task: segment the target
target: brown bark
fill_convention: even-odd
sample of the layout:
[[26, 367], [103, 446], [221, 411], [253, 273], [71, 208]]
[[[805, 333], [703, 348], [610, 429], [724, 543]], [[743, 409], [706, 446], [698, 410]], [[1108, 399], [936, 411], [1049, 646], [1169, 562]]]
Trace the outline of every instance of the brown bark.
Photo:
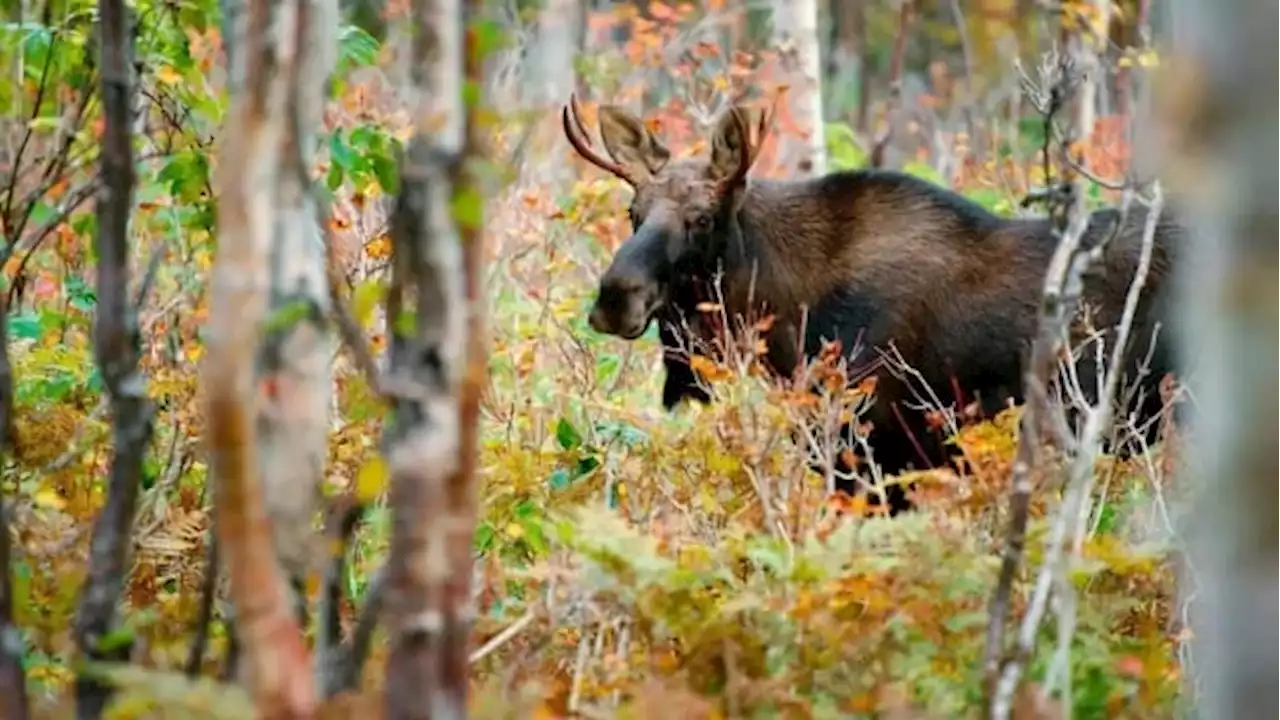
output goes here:
[[235, 85], [218, 167], [220, 247], [213, 274], [209, 336], [202, 382], [207, 404], [207, 446], [217, 489], [215, 497], [217, 539], [225, 556], [236, 615], [236, 627], [257, 712], [263, 718], [311, 717], [316, 709], [316, 694], [302, 635], [291, 616], [285, 580], [277, 563], [262, 561], [262, 551], [275, 545], [261, 482], [255, 411], [255, 358], [266, 313], [266, 277], [275, 219], [274, 194], [262, 189], [275, 187], [284, 161], [281, 150], [286, 96], [274, 73], [289, 74], [277, 64], [275, 43], [270, 36], [274, 11], [280, 4], [261, 0], [247, 2], [244, 36], [239, 37], [244, 82]]
[[[153, 430], [153, 412], [139, 368], [141, 345], [136, 315], [129, 299], [130, 256], [129, 227], [135, 181], [130, 114], [133, 85], [128, 11], [122, 0], [104, 0], [100, 5], [101, 92], [104, 120], [101, 155], [102, 177], [95, 205], [98, 218], [95, 246], [98, 256], [97, 307], [95, 315], [95, 355], [112, 408], [115, 452], [111, 468], [106, 502], [96, 522], [91, 541], [88, 573], [80, 602], [75, 630], [78, 649], [89, 660], [127, 661], [132, 643], [116, 643], [112, 648], [100, 645], [114, 623], [116, 606], [129, 570], [132, 525], [142, 478], [144, 460]], [[110, 697], [111, 687], [84, 673], [76, 681], [78, 718], [99, 718]]]

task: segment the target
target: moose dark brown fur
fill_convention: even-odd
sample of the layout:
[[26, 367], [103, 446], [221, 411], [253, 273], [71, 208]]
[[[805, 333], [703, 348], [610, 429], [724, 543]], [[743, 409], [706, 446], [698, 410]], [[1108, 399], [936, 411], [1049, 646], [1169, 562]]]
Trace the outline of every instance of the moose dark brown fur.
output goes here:
[[[601, 282], [588, 322], [595, 330], [629, 339], [640, 337], [652, 320], [694, 315], [692, 289], [721, 270], [724, 305], [730, 316], [772, 313], [776, 320], [766, 336], [768, 365], [781, 377], [791, 377], [801, 359], [819, 353], [824, 341], [838, 340], [844, 350], [893, 346], [941, 398], [967, 405], [976, 399], [987, 416], [1022, 398], [1023, 370], [1034, 333], [1045, 273], [1057, 244], [1048, 219], [1004, 219], [953, 192], [905, 174], [874, 170], [835, 172], [818, 178], [790, 181], [746, 180], [769, 120], [766, 114], [740, 107], [730, 108], [713, 131], [708, 157], [675, 160], [639, 119], [614, 106], [599, 108], [600, 134], [613, 162], [593, 151], [572, 100], [562, 117], [566, 134], [581, 156], [630, 183], [635, 191], [629, 214], [635, 234], [621, 245]], [[1127, 385], [1140, 375], [1144, 416], [1159, 408], [1158, 381], [1174, 368], [1169, 327], [1172, 265], [1182, 230], [1167, 215], [1159, 220], [1146, 289], [1137, 308], [1123, 379]], [[880, 370], [869, 443], [885, 474], [946, 462], [946, 449], [911, 404], [911, 390], [893, 375]], [[1144, 212], [1130, 211], [1126, 225], [1105, 248], [1085, 280], [1082, 304], [1092, 309], [1092, 326], [1108, 332], [1117, 325], [1140, 254]], [[687, 396], [706, 403], [690, 369], [668, 355], [663, 402], [670, 409]], [[1107, 210], [1093, 214], [1084, 242], [1093, 247], [1111, 232], [1119, 211]], [[1087, 397], [1093, 390], [1092, 353], [1076, 364]], [[673, 329], [660, 327], [664, 346], [674, 345]], [[890, 499], [894, 511], [907, 506], [901, 494]], [[836, 487], [852, 492], [851, 482]]]

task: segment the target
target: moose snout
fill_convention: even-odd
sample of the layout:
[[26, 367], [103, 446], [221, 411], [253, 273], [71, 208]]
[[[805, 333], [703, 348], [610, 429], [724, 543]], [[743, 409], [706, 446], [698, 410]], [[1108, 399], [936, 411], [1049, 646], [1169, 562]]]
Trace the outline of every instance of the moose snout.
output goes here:
[[658, 288], [656, 283], [628, 274], [606, 274], [600, 284], [596, 300], [587, 318], [589, 326], [597, 332], [614, 335], [630, 340], [640, 336], [648, 326], [651, 314], [656, 309]]
[[595, 331], [601, 333], [608, 333], [609, 327], [603, 311], [597, 302], [592, 308], [588, 315], [588, 325]]

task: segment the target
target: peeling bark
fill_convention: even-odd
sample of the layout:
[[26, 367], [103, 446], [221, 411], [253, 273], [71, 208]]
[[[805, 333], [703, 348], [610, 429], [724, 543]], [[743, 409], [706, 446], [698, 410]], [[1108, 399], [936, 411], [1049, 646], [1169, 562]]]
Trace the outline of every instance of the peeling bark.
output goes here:
[[414, 324], [395, 322], [387, 390], [393, 401], [393, 420], [383, 439], [391, 471], [390, 503], [393, 508], [393, 526], [385, 597], [390, 645], [386, 682], [386, 709], [388, 718], [462, 718], [467, 714], [468, 646], [472, 620], [471, 559], [475, 518], [475, 458], [479, 398], [486, 372], [482, 269], [481, 196], [470, 167], [480, 152], [475, 105], [463, 108], [462, 77], [478, 83], [480, 62], [473, 43], [474, 33], [468, 33], [464, 64], [464, 6], [459, 0], [415, 0], [412, 9], [416, 33], [411, 50], [413, 78], [410, 96], [421, 105], [417, 116], [423, 119], [401, 168], [402, 188], [392, 220], [394, 267], [388, 310], [393, 317], [414, 302]]
[[[129, 229], [135, 180], [131, 122], [132, 70], [128, 11], [122, 0], [104, 0], [100, 5], [101, 92], [104, 120], [101, 155], [102, 175], [95, 206], [98, 218], [95, 246], [98, 255], [97, 308], [95, 315], [95, 356], [111, 403], [115, 452], [110, 471], [106, 502], [93, 528], [88, 571], [77, 614], [75, 636], [79, 651], [89, 660], [127, 661], [132, 643], [119, 641], [106, 648], [101, 644], [115, 622], [116, 608], [129, 569], [132, 525], [143, 472], [143, 463], [153, 431], [153, 412], [139, 367], [141, 345], [136, 313], [129, 298], [130, 256]], [[110, 698], [111, 687], [84, 673], [76, 682], [77, 717], [99, 718]]]
[[[311, 717], [317, 708], [316, 692], [301, 631], [291, 616], [288, 587], [277, 563], [262, 561], [264, 548], [295, 558], [298, 548], [278, 546], [290, 529], [278, 534], [268, 513], [278, 478], [262, 478], [262, 471], [275, 467], [269, 442], [258, 445], [263, 423], [259, 408], [285, 407], [304, 413], [308, 406], [292, 395], [307, 388], [295, 375], [277, 384], [258, 375], [258, 352], [270, 345], [258, 335], [269, 329], [279, 333], [283, 324], [277, 314], [268, 318], [268, 307], [299, 291], [324, 293], [324, 285], [281, 288], [270, 285], [306, 259], [290, 257], [289, 252], [305, 252], [305, 229], [292, 228], [298, 235], [279, 241], [281, 188], [300, 181], [286, 177], [295, 167], [301, 146], [286, 147], [294, 125], [289, 111], [305, 106], [290, 90], [308, 71], [293, 66], [306, 64], [305, 55], [311, 45], [310, 22], [323, 16], [309, 3], [289, 4], [250, 0], [237, 26], [235, 49], [233, 95], [218, 166], [220, 244], [212, 281], [208, 347], [202, 380], [207, 406], [207, 443], [215, 485], [216, 529], [229, 574], [240, 649], [244, 657], [240, 675], [250, 687], [259, 716], [266, 718]], [[289, 360], [297, 332], [280, 340], [279, 334], [272, 338]], [[313, 417], [299, 417], [298, 423], [324, 423]], [[309, 487], [294, 487], [294, 492], [304, 496]], [[323, 277], [323, 248], [321, 244], [319, 274]], [[259, 395], [276, 396], [259, 403]]]

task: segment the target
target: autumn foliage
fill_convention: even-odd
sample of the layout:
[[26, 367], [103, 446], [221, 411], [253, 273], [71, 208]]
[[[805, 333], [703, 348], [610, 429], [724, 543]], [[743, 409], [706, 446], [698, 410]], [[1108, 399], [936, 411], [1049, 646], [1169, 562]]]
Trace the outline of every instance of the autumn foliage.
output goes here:
[[[660, 352], [654, 329], [632, 344], [597, 334], [585, 325], [595, 280], [628, 232], [626, 187], [577, 159], [565, 141], [538, 157], [520, 154], [530, 119], [514, 111], [500, 114], [490, 141], [494, 158], [512, 158], [502, 191], [485, 205], [491, 362], [482, 402], [471, 703], [475, 717], [774, 717], [965, 716], [979, 706], [988, 599], [999, 557], [1018, 408], [987, 422], [968, 422], [958, 407], [963, 467], [915, 474], [918, 514], [881, 518], [862, 500], [830, 496], [792, 430], [828, 415], [847, 417], [875, 393], [871, 382], [843, 395], [816, 397], [769, 385], [746, 354], [707, 353], [692, 361], [717, 398], [714, 405], [662, 412]], [[213, 176], [227, 105], [216, 4], [202, 1], [147, 26], [141, 84], [148, 99], [132, 225], [134, 277], [156, 248], [167, 253], [141, 311], [142, 369], [157, 414], [137, 514], [122, 613], [134, 644], [131, 668], [120, 670], [114, 717], [150, 717], [160, 705], [193, 717], [243, 717], [247, 695], [190, 684], [176, 675], [187, 665], [205, 582], [212, 515], [199, 374], [215, 246]], [[68, 89], [44, 100], [25, 159], [3, 159], [10, 197], [39, 196], [26, 227], [3, 226], [15, 441], [0, 474], [12, 551], [13, 614], [26, 646], [26, 675], [37, 717], [68, 709], [75, 654], [71, 631], [93, 519], [101, 508], [112, 445], [107, 407], [90, 343], [94, 308], [91, 200], [67, 201], [94, 181], [91, 165], [76, 159], [39, 174], [64, 141], [90, 149], [99, 131], [90, 106], [79, 134], [64, 139], [52, 120], [79, 107], [75, 56], [42, 35], [26, 44], [57, 56]], [[1068, 673], [1077, 717], [1168, 717], [1179, 694], [1183, 641], [1168, 531], [1180, 499], [1170, 483], [1177, 449], [1172, 426], [1165, 442], [1130, 460], [1101, 459], [1083, 564], [1073, 570], [1080, 606]], [[583, 121], [590, 127], [601, 101], [641, 107], [676, 155], [706, 152], [698, 119], [728, 95], [766, 104], [782, 91], [779, 51], [744, 40], [750, 26], [731, 2], [652, 2], [588, 14]], [[328, 198], [334, 276], [373, 353], [385, 352], [387, 327], [378, 307], [385, 293], [396, 151], [410, 135], [411, 120], [388, 81], [391, 53], [365, 32], [345, 26], [314, 179]], [[940, 61], [899, 142], [902, 169], [951, 187], [1004, 215], [1044, 180], [1034, 116], [1012, 140], [993, 124], [977, 136], [949, 119], [974, 88], [955, 65]], [[350, 544], [339, 611], [344, 634], [354, 627], [372, 574], [386, 559], [391, 516], [378, 444], [388, 411], [349, 351], [338, 352], [324, 494], [369, 504]], [[865, 132], [848, 116], [824, 126], [831, 169], [865, 165], [873, 132], [888, 114], [880, 97]], [[1130, 157], [1123, 116], [1102, 116], [1085, 151], [1097, 175], [1118, 177]], [[379, 701], [387, 648], [378, 636], [359, 690], [329, 702], [325, 714], [356, 717]], [[210, 682], [220, 677], [229, 643], [219, 602], [206, 649], [193, 669]], [[1047, 486], [1033, 498], [1028, 560], [1033, 573], [1056, 490]], [[1025, 708], [1057, 702], [1034, 696], [1051, 661], [1053, 628], [1044, 629], [1043, 652], [1029, 663]], [[28, 73], [23, 84], [0, 89], [0, 102], [29, 113], [38, 82]], [[574, 180], [559, 186], [530, 179], [537, 164], [573, 162]], [[783, 110], [771, 133], [813, 132]], [[778, 174], [772, 139], [753, 172]], [[884, 30], [875, 42], [889, 43], [893, 13], [876, 9]], [[22, 51], [16, 36], [2, 35], [5, 60]], [[322, 587], [318, 574], [305, 587], [313, 603]], [[93, 26], [69, 21], [65, 33], [90, 33]], [[1117, 197], [1098, 184], [1095, 202]]]

